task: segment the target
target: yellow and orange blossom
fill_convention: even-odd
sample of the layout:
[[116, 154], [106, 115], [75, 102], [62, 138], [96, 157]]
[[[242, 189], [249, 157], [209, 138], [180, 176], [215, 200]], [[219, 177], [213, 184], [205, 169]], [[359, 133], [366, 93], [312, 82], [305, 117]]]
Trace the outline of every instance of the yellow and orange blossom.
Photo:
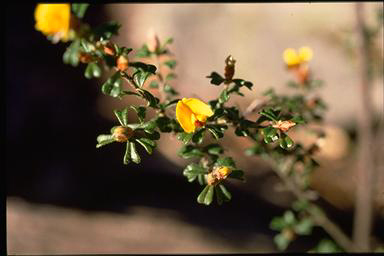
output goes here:
[[305, 63], [311, 60], [313, 55], [312, 49], [308, 47], [301, 47], [298, 51], [297, 53], [296, 50], [292, 48], [288, 48], [284, 50], [283, 55], [283, 59], [286, 64], [289, 68], [297, 66], [303, 63]]
[[63, 41], [67, 41], [69, 37], [70, 24], [71, 12], [71, 8], [70, 4], [38, 4], [35, 10], [34, 16], [36, 21], [35, 28], [36, 30], [40, 31], [47, 36], [53, 36], [55, 41], [61, 40]]
[[208, 185], [214, 185], [227, 178], [227, 176], [233, 171], [228, 167], [224, 166], [220, 166], [220, 167], [213, 168], [215, 169], [210, 173], [206, 174], [206, 180]]
[[196, 98], [184, 98], [178, 102], [176, 108], [176, 118], [185, 132], [188, 133], [193, 133], [197, 128], [205, 125], [206, 119], [214, 114], [209, 105]]

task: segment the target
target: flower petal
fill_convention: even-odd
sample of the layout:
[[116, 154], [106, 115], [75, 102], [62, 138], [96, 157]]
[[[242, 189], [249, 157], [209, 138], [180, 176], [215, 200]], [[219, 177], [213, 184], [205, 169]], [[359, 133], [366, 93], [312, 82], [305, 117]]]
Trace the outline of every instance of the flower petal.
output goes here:
[[187, 105], [192, 112], [197, 115], [198, 119], [200, 115], [201, 115], [209, 117], [213, 115], [214, 114], [210, 106], [202, 101], [198, 99], [194, 98], [190, 98], [188, 99], [184, 98], [183, 97], [182, 102]]
[[184, 104], [182, 100], [179, 100], [176, 107], [176, 118], [185, 132], [187, 133], [191, 133], [195, 131], [195, 126], [193, 122], [192, 118], [194, 115], [190, 108], [185, 104]]
[[35, 28], [40, 31], [46, 35], [54, 36], [59, 34], [60, 38], [67, 41], [70, 27], [70, 12], [71, 8], [70, 4], [37, 4], [34, 15], [36, 21]]
[[312, 59], [313, 53], [311, 48], [307, 47], [301, 47], [299, 50], [299, 57], [301, 61], [303, 61], [307, 62]]
[[288, 48], [284, 50], [283, 55], [284, 62], [289, 66], [292, 66], [300, 64], [300, 59], [297, 53], [296, 53], [295, 49], [291, 48]]

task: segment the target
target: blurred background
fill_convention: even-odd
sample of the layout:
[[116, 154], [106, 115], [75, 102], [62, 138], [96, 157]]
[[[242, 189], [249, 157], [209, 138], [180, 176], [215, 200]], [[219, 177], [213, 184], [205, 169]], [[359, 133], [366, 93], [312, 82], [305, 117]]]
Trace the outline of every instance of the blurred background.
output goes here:
[[[247, 183], [232, 182], [229, 187], [233, 197], [231, 203], [206, 207], [198, 204], [195, 199], [201, 189], [200, 185], [188, 183], [182, 173], [187, 162], [176, 155], [181, 143], [173, 136], [164, 133], [153, 156], [141, 152], [143, 162], [139, 165], [122, 163], [124, 149], [121, 144], [115, 143], [99, 149], [95, 148], [97, 135], [107, 132], [117, 122], [112, 111], [134, 103], [130, 97], [120, 100], [101, 94], [101, 85], [107, 77], [90, 80], [83, 78], [84, 64], [76, 68], [62, 63], [62, 56], [68, 44], [53, 44], [34, 28], [34, 4], [15, 5], [7, 4], [5, 33], [6, 121], [6, 193], [7, 247], [8, 253], [48, 254], [53, 253], [212, 253], [235, 252], [277, 252], [272, 237], [277, 233], [269, 229], [269, 223], [273, 216], [281, 215], [294, 198], [289, 192], [278, 189], [279, 180], [261, 159], [245, 157], [242, 150], [250, 146], [246, 140], [226, 134], [223, 144], [246, 174]], [[112, 39], [117, 44], [138, 49], [146, 42], [148, 33], [152, 28], [163, 41], [170, 36], [175, 40], [169, 47], [178, 63], [175, 71], [178, 76], [173, 85], [183, 97], [199, 97], [206, 102], [216, 96], [221, 89], [210, 85], [206, 76], [213, 71], [223, 73], [225, 59], [230, 53], [236, 60], [236, 76], [253, 82], [254, 87], [244, 98], [232, 97], [229, 104], [237, 105], [242, 110], [271, 86], [279, 93], [293, 93], [285, 84], [294, 77], [284, 67], [281, 54], [286, 47], [310, 46], [315, 53], [310, 65], [315, 77], [324, 81], [325, 85], [317, 92], [329, 106], [323, 127], [327, 135], [323, 149], [316, 157], [322, 166], [313, 174], [311, 187], [319, 191], [321, 204], [335, 221], [350, 235], [352, 226], [356, 161], [356, 114], [359, 98], [357, 65], [354, 50], [356, 45], [354, 4], [348, 3], [166, 4], [118, 4], [90, 5], [84, 20], [94, 26], [113, 19], [123, 25], [118, 36]], [[374, 43], [377, 60], [371, 93], [376, 124], [383, 115], [383, 28]], [[315, 228], [312, 236], [300, 238], [289, 246], [287, 251], [306, 251], [315, 247], [320, 239], [328, 235], [319, 228]], [[375, 197], [375, 212], [374, 233], [379, 237], [379, 230], [384, 230], [384, 185]], [[365, 3], [365, 15], [368, 25], [377, 26], [377, 11], [383, 8], [382, 3]], [[294, 136], [305, 144], [313, 138], [298, 131]], [[376, 179], [377, 185], [384, 184], [384, 177], [382, 169]]]

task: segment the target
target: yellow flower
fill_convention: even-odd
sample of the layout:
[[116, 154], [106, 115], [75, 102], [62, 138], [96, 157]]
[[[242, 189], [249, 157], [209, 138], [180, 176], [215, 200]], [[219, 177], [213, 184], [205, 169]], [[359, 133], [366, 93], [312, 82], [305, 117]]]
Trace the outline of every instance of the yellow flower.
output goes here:
[[232, 171], [231, 169], [225, 166], [223, 167], [221, 167], [217, 170], [220, 175], [221, 178], [223, 179], [227, 177]]
[[209, 105], [196, 98], [184, 98], [178, 102], [176, 108], [176, 117], [181, 126], [186, 133], [191, 133], [195, 131], [199, 127], [204, 126], [207, 118], [213, 115], [213, 111], [211, 109]]
[[295, 49], [291, 48], [284, 49], [283, 56], [284, 61], [288, 67], [291, 67], [300, 65], [302, 63], [307, 62], [312, 59], [313, 53], [310, 47], [301, 47], [297, 53]]
[[36, 8], [34, 13], [36, 22], [35, 27], [36, 30], [40, 31], [44, 34], [48, 36], [53, 36], [55, 41], [61, 40], [63, 41], [67, 41], [69, 36], [70, 22], [71, 12], [70, 14], [71, 7], [70, 9], [70, 4], [38, 4]]

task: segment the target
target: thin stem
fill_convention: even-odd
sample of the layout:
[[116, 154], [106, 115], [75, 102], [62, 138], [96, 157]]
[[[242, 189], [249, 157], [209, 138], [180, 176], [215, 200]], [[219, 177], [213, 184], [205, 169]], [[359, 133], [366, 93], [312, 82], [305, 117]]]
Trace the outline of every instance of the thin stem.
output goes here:
[[364, 29], [366, 29], [363, 15], [364, 7], [363, 3], [356, 3], [355, 7], [357, 23], [356, 25], [358, 40], [358, 69], [360, 73], [359, 90], [360, 99], [357, 111], [358, 123], [358, 148], [359, 148], [357, 176], [355, 210], [354, 223], [353, 238], [356, 252], [365, 252], [370, 251], [370, 245], [369, 241], [370, 237], [372, 222], [373, 185], [374, 169], [373, 164], [374, 160], [371, 146], [373, 142], [372, 127], [372, 109], [370, 96], [369, 69], [368, 51], [369, 47]]
[[156, 75], [158, 77], [159, 83], [159, 87], [158, 92], [159, 90], [160, 98], [161, 102], [164, 102], [166, 98], [166, 94], [165, 96], [164, 91], [165, 84], [164, 83], [164, 79], [161, 73], [161, 64], [159, 60], [159, 57], [156, 53], [156, 58], [155, 58], [157, 66], [159, 71], [158, 72]]
[[[324, 212], [319, 209], [314, 203], [310, 203], [307, 212], [310, 214], [317, 225], [322, 227], [340, 246], [344, 248], [345, 251], [350, 252], [352, 251], [353, 245], [352, 241], [348, 237], [337, 225], [326, 216]], [[314, 199], [311, 197], [297, 186], [289, 176], [285, 175], [292, 167], [294, 163], [294, 158], [289, 158], [284, 164], [280, 166], [272, 159], [268, 158], [267, 160], [272, 167], [275, 172], [283, 182], [288, 189], [300, 200], [312, 201]]]

